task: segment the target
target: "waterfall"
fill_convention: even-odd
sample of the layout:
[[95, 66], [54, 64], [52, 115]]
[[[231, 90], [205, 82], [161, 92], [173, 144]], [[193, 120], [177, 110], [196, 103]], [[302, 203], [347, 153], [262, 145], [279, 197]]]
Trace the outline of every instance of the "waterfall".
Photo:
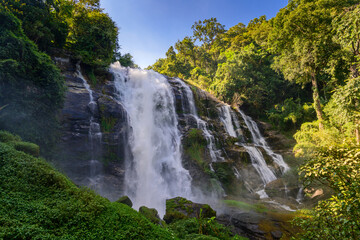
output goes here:
[[[248, 128], [251, 133], [253, 141], [255, 146], [251, 146], [247, 144], [243, 143], [241, 144], [246, 150], [249, 154], [253, 166], [258, 173], [262, 180], [264, 186], [268, 183], [277, 179], [274, 173], [267, 165], [263, 155], [259, 148], [264, 149], [267, 154], [272, 158], [274, 162], [278, 164], [281, 168], [282, 172], [288, 171], [289, 167], [283, 160], [282, 156], [273, 152], [260, 132], [256, 123], [248, 116], [244, 114], [241, 110], [237, 109], [241, 115], [245, 122]], [[225, 130], [230, 136], [234, 137], [238, 137], [242, 136], [239, 122], [235, 113], [229, 105], [224, 105], [219, 108], [221, 114], [220, 118], [224, 125]], [[257, 192], [261, 198], [266, 198], [268, 197], [263, 188]], [[234, 174], [238, 178], [239, 174], [235, 170]], [[233, 121], [235, 125], [234, 129]]]
[[249, 154], [252, 162], [252, 164], [256, 170], [259, 174], [265, 185], [268, 183], [277, 179], [274, 173], [270, 170], [265, 161], [263, 155], [258, 148], [251, 146], [243, 145]]
[[246, 125], [250, 131], [252, 136], [253, 141], [255, 145], [260, 147], [264, 149], [268, 155], [272, 157], [273, 161], [279, 166], [280, 166], [282, 173], [283, 173], [289, 170], [289, 166], [284, 162], [283, 157], [279, 154], [274, 153], [268, 145], [266, 141], [263, 136], [262, 136], [258, 127], [255, 121], [253, 121], [250, 116], [245, 115], [239, 108], [238, 110], [244, 120]]
[[115, 78], [115, 86], [118, 93], [119, 100], [123, 103], [129, 117], [128, 122], [132, 132], [129, 135], [129, 144], [131, 149], [132, 159], [128, 159], [130, 169], [126, 170], [125, 178], [126, 184], [126, 193], [133, 201], [134, 208], [138, 208], [143, 205], [157, 209], [161, 218], [165, 213], [165, 200], [171, 198], [179, 196], [192, 199], [191, 184], [191, 178], [187, 170], [184, 169], [181, 163], [181, 136], [178, 127], [178, 122], [175, 110], [173, 91], [170, 85], [165, 77], [153, 71], [148, 71], [137, 69], [122, 68], [119, 63], [111, 64], [110, 70], [113, 74]]
[[221, 121], [222, 121], [227, 132], [231, 137], [237, 137], [237, 135], [235, 131], [234, 127], [232, 123], [232, 119], [231, 112], [230, 114], [231, 109], [229, 105], [224, 105], [219, 108], [221, 114], [220, 117]]
[[[207, 142], [207, 146], [212, 162], [223, 161], [224, 159], [221, 155], [221, 151], [217, 149], [216, 149], [214, 136], [209, 131], [207, 122], [203, 120], [198, 116], [196, 108], [195, 101], [193, 95], [193, 93], [188, 85], [181, 80], [175, 77], [174, 81], [181, 85], [181, 86], [185, 93], [185, 97], [186, 97], [189, 107], [189, 114], [193, 116], [197, 123], [197, 127], [201, 130], [202, 130], [204, 136]], [[210, 167], [213, 171], [211, 163]]]
[[303, 187], [300, 187], [298, 192], [297, 195], [296, 200], [299, 204], [303, 201], [304, 195]]
[[101, 154], [99, 151], [101, 147], [102, 135], [99, 123], [96, 122], [94, 118], [94, 114], [98, 106], [96, 102], [94, 101], [93, 92], [90, 87], [90, 86], [82, 75], [81, 70], [79, 62], [76, 66], [76, 76], [81, 79], [85, 88], [89, 94], [89, 101], [88, 106], [90, 110], [91, 114], [89, 125], [89, 134], [90, 150], [91, 158], [89, 164], [90, 171], [88, 179], [89, 183], [85, 185], [87, 185], [91, 188], [98, 190], [98, 185], [102, 179], [102, 174], [101, 176], [102, 168], [102, 163], [98, 159]]

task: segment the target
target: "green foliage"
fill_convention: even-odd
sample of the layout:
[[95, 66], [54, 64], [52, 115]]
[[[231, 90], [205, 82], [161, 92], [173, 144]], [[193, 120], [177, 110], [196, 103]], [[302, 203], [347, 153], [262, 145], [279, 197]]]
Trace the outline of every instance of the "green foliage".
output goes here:
[[315, 181], [319, 181], [327, 185], [334, 190], [334, 194], [330, 199], [320, 202], [313, 212], [311, 212], [310, 217], [303, 218], [299, 218], [294, 222], [306, 231], [301, 233], [299, 239], [359, 239], [360, 235], [360, 177], [359, 173], [360, 169], [360, 150], [359, 146], [338, 146], [336, 147], [325, 148], [317, 150], [312, 159], [301, 168], [301, 174], [306, 185]]
[[0, 4], [13, 13], [16, 17], [22, 21], [22, 27], [26, 36], [38, 46], [40, 50], [49, 52], [52, 47], [64, 47], [68, 33], [68, 24], [60, 19], [58, 14], [59, 6], [55, 3], [60, 1], [54, 1], [46, 0], [48, 1], [36, 0], [1, 0]]
[[33, 143], [27, 142], [17, 142], [13, 145], [15, 150], [21, 151], [33, 156], [38, 157], [40, 153], [40, 149], [39, 146]]
[[[340, 87], [336, 89], [331, 99], [324, 110], [328, 115], [332, 125], [336, 126], [345, 136], [350, 137], [353, 133], [359, 129], [360, 125], [360, 110], [359, 106], [360, 100], [360, 78], [353, 78], [348, 80], [345, 86]], [[359, 139], [356, 140], [359, 142]]]
[[136, 67], [135, 64], [133, 60], [133, 56], [131, 54], [127, 53], [123, 55], [120, 55], [118, 59], [115, 59], [120, 62], [121, 66], [128, 67]]
[[266, 52], [252, 44], [245, 46], [240, 52], [225, 52], [224, 57], [224, 63], [219, 64], [214, 81], [211, 86], [211, 88], [216, 95], [225, 101], [243, 105], [244, 101], [254, 115], [263, 111], [263, 109], [269, 109], [273, 103], [278, 102], [286, 95], [287, 84], [283, 80], [282, 76], [276, 73], [270, 66], [273, 58]]
[[302, 94], [299, 88], [292, 83], [286, 82], [281, 73], [277, 73], [272, 67], [274, 55], [272, 55], [268, 49], [267, 39], [272, 27], [263, 15], [262, 17], [253, 19], [246, 28], [245, 24], [240, 23], [226, 31], [223, 26], [214, 18], [196, 22], [192, 27], [193, 31], [193, 37], [186, 37], [175, 44], [175, 48], [171, 46], [166, 54], [166, 59], [160, 59], [150, 68], [163, 74], [183, 78], [189, 81], [193, 84], [212, 93], [226, 102], [238, 104], [244, 104], [250, 114], [265, 117], [264, 110], [268, 110], [277, 104], [296, 94], [303, 101], [307, 101], [308, 93]]
[[203, 21], [200, 20], [194, 23], [194, 25], [192, 26], [194, 38], [205, 44], [209, 47], [212, 45], [218, 35], [223, 33], [225, 32], [224, 27], [225, 26], [218, 23], [216, 18], [209, 18], [211, 19], [206, 19]]
[[306, 103], [302, 105], [300, 99], [293, 100], [293, 98], [286, 99], [282, 104], [277, 104], [271, 109], [267, 112], [268, 118], [271, 123], [279, 129], [287, 131], [289, 130], [298, 129], [302, 123], [307, 122], [313, 120], [314, 116], [314, 110], [312, 105]]
[[20, 136], [14, 135], [6, 131], [0, 130], [0, 142], [8, 143], [13, 142], [20, 142], [21, 140]]
[[87, 189], [80, 189], [63, 175], [53, 169], [42, 159], [36, 158], [19, 151], [4, 143], [0, 143], [0, 239], [7, 239], [123, 239], [174, 239], [170, 232], [151, 223], [139, 213], [127, 206], [117, 203], [112, 203]]
[[[159, 217], [158, 214], [157, 210], [153, 208], [148, 208], [144, 206], [143, 206], [139, 208], [139, 213], [143, 215], [153, 223], [156, 224], [160, 224], [162, 222]], [[162, 224], [164, 224], [163, 222]]]
[[355, 133], [359, 127], [359, 119], [360, 117], [358, 105], [360, 98], [360, 87], [358, 78], [349, 79], [345, 86], [340, 87], [335, 91], [330, 100], [324, 109], [327, 119], [323, 123], [323, 129], [318, 129], [317, 126], [318, 122], [308, 122], [303, 124], [298, 132], [293, 136], [297, 142], [297, 144], [294, 149], [297, 155], [302, 156], [300, 155], [310, 156], [318, 148], [332, 146], [344, 143], [354, 143], [357, 136]]
[[348, 8], [343, 11], [343, 12], [333, 19], [333, 26], [336, 31], [336, 35], [335, 37], [338, 42], [343, 46], [344, 50], [352, 53], [350, 62], [351, 62], [350, 70], [352, 73], [352, 77], [357, 78], [359, 75], [359, 71], [360, 43], [360, 9], [359, 5], [355, 5]]
[[245, 238], [232, 238], [231, 233], [227, 228], [220, 224], [216, 222], [215, 218], [203, 218], [199, 219], [195, 218], [186, 219], [177, 221], [169, 225], [169, 227], [179, 239], [202, 239], [206, 240], [219, 239], [247, 239]]
[[105, 68], [112, 62], [114, 53], [116, 46], [117, 36], [118, 32], [114, 22], [112, 20], [108, 15], [98, 10], [89, 10], [86, 8], [79, 8], [74, 15], [70, 30], [70, 37], [69, 41], [70, 47], [76, 54], [78, 54], [82, 62], [93, 67]]
[[43, 146], [48, 146], [55, 141], [55, 133], [57, 126], [57, 121], [55, 117], [57, 111], [62, 105], [65, 87], [64, 82], [59, 70], [55, 66], [49, 56], [39, 51], [34, 43], [29, 40], [24, 34], [22, 30], [20, 21], [12, 14], [0, 5], [0, 18], [2, 23], [0, 27], [0, 80], [1, 84], [0, 89], [0, 106], [9, 105], [2, 110], [3, 117], [0, 120], [0, 127], [11, 131], [20, 135], [26, 140], [31, 140]]

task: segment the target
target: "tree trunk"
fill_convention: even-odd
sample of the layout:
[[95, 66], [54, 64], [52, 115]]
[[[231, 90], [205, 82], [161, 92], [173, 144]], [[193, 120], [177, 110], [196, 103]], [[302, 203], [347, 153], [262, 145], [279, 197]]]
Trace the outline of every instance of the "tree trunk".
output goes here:
[[350, 70], [351, 72], [352, 78], [356, 78], [359, 77], [359, 72], [357, 68], [359, 66], [356, 64], [354, 64], [350, 66]]
[[312, 83], [313, 93], [314, 106], [317, 116], [318, 121], [319, 119], [319, 129], [322, 130], [323, 128], [323, 113], [321, 108], [319, 92], [317, 82], [317, 80], [315, 74], [316, 73], [312, 73], [311, 75], [311, 79]]

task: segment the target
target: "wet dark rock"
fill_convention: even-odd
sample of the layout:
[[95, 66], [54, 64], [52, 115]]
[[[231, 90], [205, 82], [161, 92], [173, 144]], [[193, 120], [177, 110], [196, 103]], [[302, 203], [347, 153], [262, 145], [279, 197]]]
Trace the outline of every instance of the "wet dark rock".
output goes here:
[[234, 234], [237, 234], [241, 236], [244, 236], [250, 239], [266, 239], [265, 236], [265, 232], [260, 229], [259, 227], [260, 223], [263, 219], [264, 218], [260, 215], [255, 213], [250, 212], [246, 212], [236, 211], [232, 213], [226, 213], [221, 215], [217, 217], [217, 221], [222, 224], [226, 226], [231, 227], [230, 228]]
[[111, 117], [116, 118], [123, 121], [124, 120], [125, 120], [127, 114], [123, 106], [120, 102], [109, 96], [102, 96], [97, 100], [99, 107], [100, 113], [102, 117], [107, 118]]
[[[59, 141], [53, 153], [54, 164], [71, 178], [77, 185], [85, 185], [93, 189], [100, 194], [112, 200], [116, 200], [122, 194], [124, 178], [124, 161], [127, 149], [126, 141], [128, 132], [126, 112], [121, 104], [114, 98], [116, 94], [113, 87], [113, 82], [105, 83], [98, 81], [98, 86], [92, 86], [94, 102], [89, 104], [90, 100], [90, 96], [84, 85], [83, 80], [76, 76], [76, 63], [69, 58], [55, 60], [60, 67], [66, 83], [67, 89], [63, 108], [59, 114], [61, 127], [59, 133]], [[108, 132], [102, 131], [102, 134], [95, 139], [91, 139], [89, 133], [91, 120], [93, 129], [108, 127]]]
[[273, 231], [272, 230], [271, 235], [273, 238], [275, 240], [281, 239], [281, 238], [283, 235], [284, 234], [280, 231]]

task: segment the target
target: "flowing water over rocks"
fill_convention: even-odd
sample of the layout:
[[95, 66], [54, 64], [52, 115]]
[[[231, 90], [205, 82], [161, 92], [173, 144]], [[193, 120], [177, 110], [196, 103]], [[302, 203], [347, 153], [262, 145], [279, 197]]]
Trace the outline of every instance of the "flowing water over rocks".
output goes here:
[[172, 90], [170, 85], [165, 77], [155, 72], [135, 69], [127, 69], [122, 67], [118, 64], [112, 64], [111, 70], [115, 77], [115, 84], [116, 88], [119, 93], [119, 99], [124, 105], [129, 117], [129, 126], [132, 130], [129, 140], [132, 155], [132, 159], [128, 159], [128, 168], [125, 175], [126, 183], [126, 192], [133, 201], [135, 209], [143, 205], [148, 207], [155, 208], [159, 211], [160, 216], [165, 215], [165, 200], [173, 197], [180, 196], [188, 198], [192, 198], [191, 187], [191, 178], [187, 170], [182, 167], [180, 146], [181, 140], [175, 108]]

